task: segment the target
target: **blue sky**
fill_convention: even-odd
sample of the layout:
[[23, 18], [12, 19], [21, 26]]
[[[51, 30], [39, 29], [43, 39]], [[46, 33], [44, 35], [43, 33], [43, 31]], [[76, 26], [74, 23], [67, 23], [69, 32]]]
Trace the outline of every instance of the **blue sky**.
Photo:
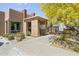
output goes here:
[[44, 13], [41, 11], [38, 3], [25, 3], [27, 4], [23, 3], [0, 3], [0, 11], [5, 11], [9, 9], [10, 8], [17, 10], [21, 10], [20, 11], [24, 9], [27, 9], [27, 12], [31, 14], [31, 13], [35, 12], [36, 14], [36, 15], [40, 16], [45, 17]]

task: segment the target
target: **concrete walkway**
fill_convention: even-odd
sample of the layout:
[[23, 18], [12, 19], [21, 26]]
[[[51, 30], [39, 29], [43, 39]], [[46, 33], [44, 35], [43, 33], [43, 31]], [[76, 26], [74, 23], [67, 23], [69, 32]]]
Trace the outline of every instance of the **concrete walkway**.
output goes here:
[[33, 38], [29, 38], [29, 40], [26, 39], [18, 43], [17, 42], [15, 43], [10, 42], [10, 44], [6, 45], [0, 47], [0, 56], [79, 56], [79, 54], [71, 51], [65, 50], [61, 48], [58, 48], [50, 46], [49, 42], [48, 41], [49, 38], [50, 40], [51, 36], [54, 40], [55, 36], [50, 35], [46, 35], [48, 36], [44, 36], [31, 39]]
[[[20, 50], [21, 48], [21, 52], [22, 50], [26, 55], [35, 56], [75, 56], [79, 55], [79, 54], [71, 51], [65, 50], [61, 48], [58, 48], [50, 46], [49, 41], [48, 43], [48, 39], [53, 35], [48, 35], [46, 36], [39, 37], [37, 38], [31, 39], [27, 41], [28, 40], [25, 40], [17, 44], [16, 43], [16, 48], [17, 46]], [[54, 39], [54, 36], [53, 37]]]

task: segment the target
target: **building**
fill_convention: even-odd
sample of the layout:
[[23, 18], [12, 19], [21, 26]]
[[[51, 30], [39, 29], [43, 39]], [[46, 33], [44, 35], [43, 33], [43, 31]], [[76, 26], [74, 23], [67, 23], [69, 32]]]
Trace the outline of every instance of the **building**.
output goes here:
[[6, 33], [4, 34], [8, 33], [11, 33], [22, 32], [26, 34], [28, 31], [30, 32], [32, 36], [38, 36], [46, 34], [47, 30], [47, 19], [43, 18], [39, 16], [35, 16], [35, 13], [31, 14], [32, 15], [27, 14], [27, 10], [24, 9], [23, 11], [18, 11], [11, 9], [7, 10], [9, 11], [4, 12], [0, 11], [0, 33]]

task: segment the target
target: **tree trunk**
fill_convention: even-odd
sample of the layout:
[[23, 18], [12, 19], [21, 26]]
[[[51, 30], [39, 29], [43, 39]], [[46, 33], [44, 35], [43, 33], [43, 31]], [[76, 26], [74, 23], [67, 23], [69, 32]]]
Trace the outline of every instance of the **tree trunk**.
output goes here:
[[51, 25], [51, 35], [52, 33], [52, 23]]

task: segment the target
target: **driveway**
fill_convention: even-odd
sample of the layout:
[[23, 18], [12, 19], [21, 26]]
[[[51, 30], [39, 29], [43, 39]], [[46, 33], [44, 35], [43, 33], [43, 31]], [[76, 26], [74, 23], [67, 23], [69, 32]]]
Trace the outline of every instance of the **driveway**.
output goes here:
[[[61, 49], [63, 48], [58, 48], [50, 46], [49, 42], [48, 41], [49, 37], [53, 36], [51, 35], [46, 35], [48, 36], [44, 36], [35, 38], [29, 40], [25, 40], [16, 44], [15, 46], [21, 50], [25, 55], [36, 56], [75, 56], [79, 55], [78, 53], [72, 51]], [[55, 37], [54, 35], [53, 38]]]
[[51, 46], [50, 45], [48, 41], [48, 38], [49, 40], [52, 36], [54, 41], [54, 37], [55, 38], [57, 37], [50, 35], [46, 35], [48, 36], [43, 36], [35, 38], [33, 37], [30, 38], [30, 36], [28, 40], [26, 39], [18, 43], [19, 42], [11, 42], [8, 44], [6, 44], [0, 47], [0, 56], [79, 56], [79, 54], [71, 51], [62, 49], [63, 48], [58, 48]]

